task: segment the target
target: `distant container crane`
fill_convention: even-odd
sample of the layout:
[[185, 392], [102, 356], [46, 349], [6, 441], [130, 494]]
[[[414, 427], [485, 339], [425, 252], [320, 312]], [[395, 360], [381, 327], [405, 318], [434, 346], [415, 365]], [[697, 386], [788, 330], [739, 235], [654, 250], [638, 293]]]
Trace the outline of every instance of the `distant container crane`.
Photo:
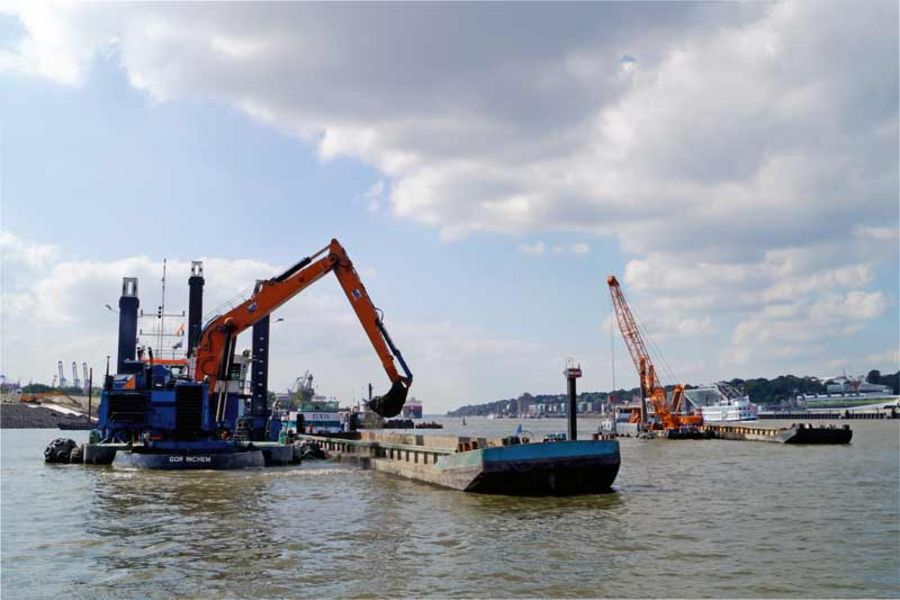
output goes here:
[[72, 386], [77, 388], [81, 388], [82, 384], [78, 376], [77, 366], [77, 362], [73, 360], [72, 365], [72, 371], [73, 379]]
[[86, 362], [82, 362], [83, 374], [83, 388], [85, 393], [88, 393], [90, 390], [90, 384], [91, 384], [90, 380], [88, 367]]
[[58, 380], [60, 388], [64, 388], [68, 386], [68, 381], [65, 377], [64, 372], [63, 361], [59, 360], [58, 363], [58, 375], [59, 379]]

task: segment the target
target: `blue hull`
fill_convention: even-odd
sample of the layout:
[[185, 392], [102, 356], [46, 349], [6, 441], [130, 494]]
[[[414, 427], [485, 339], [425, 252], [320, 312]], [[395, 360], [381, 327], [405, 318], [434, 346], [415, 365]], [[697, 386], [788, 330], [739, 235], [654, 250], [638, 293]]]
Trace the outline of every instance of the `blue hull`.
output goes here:
[[439, 459], [436, 466], [441, 472], [442, 480], [451, 487], [477, 493], [519, 495], [571, 495], [610, 492], [621, 463], [618, 442], [605, 440], [577, 441], [516, 445], [480, 449], [448, 455]]
[[194, 452], [189, 453], [176, 451], [170, 452], [141, 453], [119, 450], [112, 463], [114, 467], [136, 469], [175, 470], [228, 470], [261, 467], [265, 467], [265, 459], [262, 451], [256, 450], [208, 453]]

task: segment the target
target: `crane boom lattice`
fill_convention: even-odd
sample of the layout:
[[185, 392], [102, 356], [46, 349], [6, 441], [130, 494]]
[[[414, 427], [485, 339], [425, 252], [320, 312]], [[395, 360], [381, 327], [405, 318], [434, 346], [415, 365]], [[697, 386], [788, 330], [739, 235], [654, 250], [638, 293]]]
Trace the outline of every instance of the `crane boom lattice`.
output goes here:
[[643, 338], [640, 327], [627, 302], [615, 276], [609, 276], [607, 280], [618, 325], [640, 379], [641, 392], [643, 397], [650, 400], [662, 426], [667, 430], [678, 430], [686, 427], [700, 424], [701, 419], [693, 415], [678, 415], [684, 395], [684, 385], [676, 384], [672, 393], [672, 405], [668, 403], [666, 390], [661, 384]]

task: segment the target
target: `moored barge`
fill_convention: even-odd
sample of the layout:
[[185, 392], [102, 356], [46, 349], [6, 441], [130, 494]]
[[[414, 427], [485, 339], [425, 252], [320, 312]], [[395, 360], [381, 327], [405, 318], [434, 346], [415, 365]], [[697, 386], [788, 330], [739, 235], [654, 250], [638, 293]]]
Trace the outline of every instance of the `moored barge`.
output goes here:
[[545, 495], [569, 495], [610, 492], [621, 463], [618, 441], [601, 437], [591, 440], [530, 442], [524, 438], [511, 437], [499, 439], [396, 434], [367, 431], [338, 437], [302, 435], [297, 437], [318, 443], [333, 460], [356, 462], [366, 468], [457, 490], [475, 493], [536, 496]]

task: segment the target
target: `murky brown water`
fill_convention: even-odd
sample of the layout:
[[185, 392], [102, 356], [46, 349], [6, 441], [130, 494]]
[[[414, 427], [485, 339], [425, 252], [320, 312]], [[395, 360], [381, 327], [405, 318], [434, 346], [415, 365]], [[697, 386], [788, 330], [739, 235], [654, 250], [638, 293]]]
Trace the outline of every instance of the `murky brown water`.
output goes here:
[[[66, 433], [83, 440], [82, 432], [11, 430], [2, 431], [2, 516], [2, 594], [5, 599], [75, 595], [81, 597], [260, 596], [349, 597], [898, 597], [900, 588], [900, 422], [852, 422], [856, 437], [850, 447], [804, 447], [721, 441], [622, 441], [623, 464], [614, 494], [560, 499], [531, 499], [469, 495], [341, 466], [320, 464], [281, 469], [218, 473], [121, 472], [108, 468], [44, 465], [41, 454], [48, 440]], [[464, 430], [455, 419], [444, 421], [467, 435], [510, 434], [518, 422], [471, 419]], [[534, 432], [565, 429], [562, 420], [524, 423]], [[584, 431], [596, 429], [596, 421], [581, 420]]]

